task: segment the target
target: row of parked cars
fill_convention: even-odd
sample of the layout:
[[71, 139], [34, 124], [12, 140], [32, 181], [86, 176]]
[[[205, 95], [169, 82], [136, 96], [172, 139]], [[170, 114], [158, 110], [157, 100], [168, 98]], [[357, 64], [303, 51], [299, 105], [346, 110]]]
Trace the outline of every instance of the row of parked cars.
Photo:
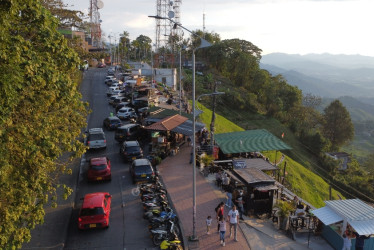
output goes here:
[[[126, 106], [119, 102], [112, 106], [123, 105], [117, 112], [117, 117], [113, 115], [104, 119], [103, 124], [103, 128], [92, 128], [87, 131], [87, 137], [86, 144], [90, 150], [105, 150], [107, 146], [106, 136], [104, 130], [114, 131], [114, 139], [120, 143], [119, 152], [125, 162], [131, 162], [129, 170], [133, 183], [142, 182], [149, 182], [153, 180], [156, 175], [156, 173], [150, 161], [144, 157], [144, 153], [138, 141], [142, 140], [146, 132], [141, 125], [134, 123], [123, 124], [123, 120], [130, 118], [132, 115], [118, 115], [124, 113], [123, 108], [131, 108]], [[111, 202], [112, 196], [106, 192], [99, 192], [85, 195], [82, 206], [79, 213], [78, 224], [78, 229], [103, 228], [108, 228], [111, 208]], [[104, 156], [90, 158], [87, 173], [87, 181], [93, 182], [111, 181], [112, 177], [111, 168], [111, 163], [109, 158]], [[111, 83], [115, 84], [119, 83], [112, 74], [113, 70], [109, 67], [108, 72], [108, 76], [105, 80], [111, 79]], [[131, 112], [137, 113], [132, 109]]]

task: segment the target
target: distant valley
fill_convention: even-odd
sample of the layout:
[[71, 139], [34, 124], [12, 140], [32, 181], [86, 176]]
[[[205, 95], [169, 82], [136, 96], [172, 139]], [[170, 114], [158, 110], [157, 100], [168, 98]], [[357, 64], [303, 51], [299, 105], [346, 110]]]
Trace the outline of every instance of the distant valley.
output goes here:
[[279, 53], [264, 55], [261, 60], [260, 67], [268, 71], [273, 75], [281, 74], [286, 79], [288, 83], [301, 89], [304, 94], [310, 93], [322, 97], [322, 103], [318, 110], [322, 111], [333, 99], [339, 99], [350, 113], [352, 120], [354, 124], [356, 133], [354, 141], [342, 149], [356, 155], [361, 161], [365, 159], [368, 154], [373, 153], [374, 149], [374, 132], [373, 128], [374, 120], [374, 57], [369, 57], [357, 55], [342, 55], [320, 54], [294, 55]]

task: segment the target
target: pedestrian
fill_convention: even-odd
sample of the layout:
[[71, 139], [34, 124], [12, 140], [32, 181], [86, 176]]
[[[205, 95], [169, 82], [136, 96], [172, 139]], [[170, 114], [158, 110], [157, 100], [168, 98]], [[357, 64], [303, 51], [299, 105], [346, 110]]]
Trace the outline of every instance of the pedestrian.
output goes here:
[[219, 222], [223, 217], [224, 219], [224, 204], [222, 201], [216, 208], [216, 213], [217, 225], [218, 223], [217, 228], [218, 233], [220, 228], [219, 226]]
[[225, 173], [223, 181], [223, 187], [224, 191], [228, 192], [227, 191], [227, 190], [230, 184], [230, 177], [226, 174], [228, 173]]
[[220, 242], [222, 246], [225, 246], [225, 240], [226, 226], [226, 222], [223, 217], [222, 217], [219, 222], [219, 228]]
[[342, 250], [351, 250], [351, 238], [344, 233], [343, 236], [343, 246]]
[[243, 190], [239, 190], [239, 192], [238, 196], [235, 201], [236, 202], [238, 207], [240, 220], [244, 220], [243, 216], [244, 210], [244, 205], [243, 194]]
[[192, 164], [193, 162], [193, 147], [191, 148], [190, 159], [189, 164]]
[[188, 136], [187, 138], [188, 146], [191, 146], [191, 138]]
[[230, 223], [230, 231], [229, 238], [233, 237], [232, 236], [232, 228], [234, 228], [234, 240], [237, 241], [237, 227], [239, 220], [239, 214], [238, 210], [237, 210], [235, 205], [233, 205], [232, 209], [229, 211], [228, 216], [228, 220]]
[[219, 187], [221, 187], [222, 179], [221, 178], [222, 174], [221, 176], [221, 171], [219, 170], [216, 174], [215, 178], [216, 176], [216, 185]]
[[225, 205], [230, 208], [232, 207], [232, 191], [233, 189], [231, 185], [228, 185], [226, 194], [227, 196], [227, 200]]
[[210, 229], [212, 221], [211, 215], [210, 217], [209, 215], [206, 220], [206, 225], [207, 227], [206, 234], [210, 234]]
[[365, 239], [367, 239], [371, 236], [360, 235], [356, 232], [353, 232], [353, 234], [354, 234], [356, 238], [355, 247], [356, 250], [363, 250], [364, 248], [365, 243]]

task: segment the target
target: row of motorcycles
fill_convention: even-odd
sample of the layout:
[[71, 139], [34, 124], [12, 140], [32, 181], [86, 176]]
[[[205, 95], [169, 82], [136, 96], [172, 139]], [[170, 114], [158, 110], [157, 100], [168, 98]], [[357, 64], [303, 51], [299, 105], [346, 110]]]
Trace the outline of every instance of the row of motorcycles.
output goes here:
[[167, 196], [167, 192], [158, 178], [156, 177], [153, 183], [140, 184], [139, 189], [139, 194], [142, 200], [144, 211], [144, 219], [148, 220], [149, 224], [148, 228], [151, 234], [154, 245], [158, 246], [162, 249], [183, 249], [181, 242], [179, 239], [180, 231], [178, 224], [178, 218], [171, 208], [170, 208]]

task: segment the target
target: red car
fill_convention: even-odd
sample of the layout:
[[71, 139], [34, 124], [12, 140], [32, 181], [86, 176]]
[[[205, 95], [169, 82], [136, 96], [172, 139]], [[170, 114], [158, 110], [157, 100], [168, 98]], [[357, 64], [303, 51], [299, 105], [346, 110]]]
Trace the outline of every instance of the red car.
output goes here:
[[87, 173], [87, 177], [88, 181], [97, 181], [106, 180], [110, 181], [111, 179], [111, 165], [110, 160], [106, 157], [100, 157], [96, 158], [92, 158], [90, 159], [89, 168]]
[[84, 198], [83, 204], [81, 208], [79, 213], [78, 224], [78, 229], [102, 228], [109, 228], [109, 220], [111, 209], [111, 200], [112, 196], [109, 193], [103, 192], [96, 193], [86, 194]]

